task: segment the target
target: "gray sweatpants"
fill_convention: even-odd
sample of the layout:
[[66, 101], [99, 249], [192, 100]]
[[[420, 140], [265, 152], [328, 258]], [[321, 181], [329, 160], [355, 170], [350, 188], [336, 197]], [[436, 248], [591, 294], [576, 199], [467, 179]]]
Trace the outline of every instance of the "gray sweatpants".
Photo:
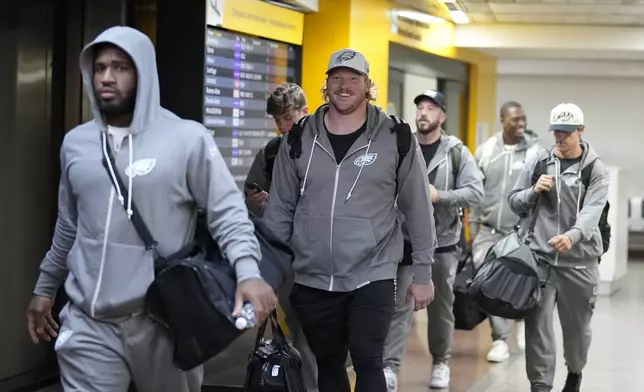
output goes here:
[[396, 291], [396, 299], [394, 311], [387, 336], [385, 342], [384, 349], [383, 362], [384, 368], [388, 368], [397, 373], [404, 355], [407, 340], [412, 327], [414, 303], [413, 299], [406, 304], [406, 296], [413, 277], [413, 271], [411, 266], [399, 265], [397, 270]]
[[[489, 249], [505, 236], [503, 234], [496, 232], [485, 226], [482, 225], [472, 244], [472, 258], [474, 266], [477, 268], [482, 264]], [[494, 341], [501, 340], [506, 341], [511, 332], [510, 327], [509, 320], [496, 316], [489, 316], [488, 319], [489, 319], [492, 331], [492, 340]]]
[[575, 268], [551, 267], [540, 265], [540, 273], [545, 278], [550, 270], [548, 281], [542, 292], [542, 302], [540, 311], [526, 318], [525, 322], [526, 342], [526, 367], [528, 378], [531, 384], [531, 392], [548, 392], [552, 390], [556, 363], [556, 343], [553, 322], [555, 305], [557, 308], [563, 334], [564, 357], [569, 371], [575, 373], [581, 373], [587, 362], [587, 356], [591, 342], [591, 329], [590, 324], [598, 294], [599, 276], [598, 267], [579, 269]]
[[200, 392], [203, 378], [203, 368], [199, 367], [187, 372], [180, 371], [172, 364], [173, 345], [162, 329], [151, 321], [145, 313], [130, 317], [116, 323], [101, 322], [91, 318], [70, 302], [60, 313], [61, 327], [55, 345], [60, 368], [62, 385], [65, 392], [126, 392], [131, 381], [134, 381], [139, 392]]
[[317, 366], [316, 359], [309, 346], [300, 324], [293, 310], [289, 297], [293, 284], [293, 275], [287, 277], [287, 281], [279, 294], [279, 302], [281, 307], [284, 312], [286, 322], [291, 333], [291, 339], [293, 344], [301, 354], [303, 365], [303, 376], [307, 392], [318, 392], [317, 371]]
[[453, 287], [456, 271], [461, 253], [460, 247], [450, 252], [442, 253], [435, 253], [435, 261], [432, 267], [432, 279], [434, 283], [435, 293], [435, 299], [427, 306], [428, 320], [428, 334], [429, 350], [433, 358], [433, 364], [446, 363], [451, 357], [451, 353], [455, 319], [454, 318], [453, 309], [454, 298]]

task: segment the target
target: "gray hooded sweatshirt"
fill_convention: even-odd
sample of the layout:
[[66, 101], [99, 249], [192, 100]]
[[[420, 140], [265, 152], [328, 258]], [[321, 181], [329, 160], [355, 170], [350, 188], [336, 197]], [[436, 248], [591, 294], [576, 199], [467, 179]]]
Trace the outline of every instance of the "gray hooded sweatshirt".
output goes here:
[[[428, 164], [428, 173], [436, 172], [433, 184], [439, 193], [440, 199], [438, 203], [434, 204], [434, 215], [439, 247], [448, 247], [456, 244], [460, 241], [462, 226], [462, 222], [459, 215], [459, 208], [470, 208], [479, 204], [483, 197], [483, 185], [481, 174], [471, 153], [461, 140], [454, 136], [443, 134], [438, 148], [434, 157]], [[455, 180], [453, 173], [451, 153], [453, 153], [452, 149], [461, 149], [460, 166]]]
[[526, 162], [544, 150], [539, 144], [539, 136], [532, 131], [528, 130], [514, 150], [506, 150], [504, 146], [503, 137], [501, 132], [490, 138], [482, 145], [477, 148], [475, 156], [478, 166], [483, 175], [484, 191], [484, 198], [480, 205], [472, 209], [470, 218], [472, 233], [476, 233], [479, 225], [482, 224], [500, 233], [505, 234], [511, 231], [518, 222], [519, 218], [511, 209], [507, 199], [509, 192], [516, 182]]
[[[156, 241], [161, 255], [168, 255], [178, 250], [193, 238], [198, 207], [205, 210], [210, 231], [235, 269], [239, 281], [259, 276], [260, 249], [242, 197], [210, 133], [199, 123], [181, 119], [160, 106], [159, 85], [154, 48], [148, 37], [129, 27], [113, 27], [100, 34], [81, 54], [80, 67], [95, 119], [77, 127], [65, 135], [60, 155], [61, 163], [58, 215], [52, 246], [41, 264], [41, 272], [34, 291], [38, 295], [53, 297], [63, 280], [67, 279], [65, 288], [72, 302], [94, 318], [107, 320], [143, 311], [145, 293], [154, 277], [153, 254], [146, 250], [123, 206], [130, 208], [133, 200]], [[114, 151], [116, 163], [112, 170], [119, 172], [129, 191], [130, 199], [125, 200], [115, 189], [102, 163], [105, 154], [101, 146], [101, 139], [112, 140], [96, 104], [93, 85], [94, 46], [100, 43], [112, 43], [130, 55], [137, 69], [138, 81], [136, 105], [129, 135], [125, 138], [119, 152]]]
[[[508, 198], [512, 210], [519, 215], [532, 215], [538, 199], [540, 204], [533, 237], [530, 248], [544, 256], [554, 265], [567, 267], [596, 266], [599, 258], [604, 251], [598, 225], [600, 217], [608, 197], [609, 172], [592, 147], [583, 141], [583, 153], [581, 162], [573, 165], [560, 174], [560, 161], [556, 156], [548, 151], [544, 151], [527, 163], [522, 170], [517, 181]], [[550, 191], [540, 196], [534, 193], [532, 185], [532, 174], [537, 162], [543, 158], [547, 158], [547, 174], [555, 177], [555, 184]], [[557, 253], [547, 242], [554, 237], [563, 233], [571, 239], [573, 246], [569, 251], [561, 254]], [[584, 189], [580, 179], [581, 170], [595, 160], [588, 189]], [[529, 216], [522, 223], [522, 227], [527, 227], [533, 216]]]
[[301, 157], [294, 159], [290, 158], [291, 145], [287, 142], [282, 143], [275, 164], [270, 195], [264, 217], [266, 224], [279, 237], [289, 241], [295, 255], [294, 261], [295, 283], [323, 290], [345, 292], [352, 291], [373, 281], [394, 279], [403, 254], [403, 239], [396, 205], [396, 194], [398, 207], [405, 215], [413, 248], [414, 282], [425, 283], [430, 282], [432, 257], [436, 242], [433, 211], [429, 195], [427, 173], [419, 146], [413, 136], [410, 149], [397, 172], [398, 154], [396, 134], [391, 132], [395, 122], [377, 107], [368, 104], [367, 129], [356, 141], [343, 160], [338, 165], [324, 125], [324, 116], [328, 106], [324, 105], [308, 118], [301, 135]]

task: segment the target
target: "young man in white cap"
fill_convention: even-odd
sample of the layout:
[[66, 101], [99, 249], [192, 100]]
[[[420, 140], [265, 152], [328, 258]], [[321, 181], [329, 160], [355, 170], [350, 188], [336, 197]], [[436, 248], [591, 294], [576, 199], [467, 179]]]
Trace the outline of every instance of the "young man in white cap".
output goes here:
[[[429, 320], [428, 327], [429, 348], [433, 358], [433, 369], [429, 386], [433, 388], [448, 388], [450, 380], [450, 371], [447, 363], [451, 355], [451, 348], [454, 325], [453, 304], [454, 300], [453, 287], [456, 270], [462, 251], [460, 244], [462, 225], [459, 209], [477, 205], [483, 197], [483, 185], [481, 175], [475, 161], [467, 147], [457, 137], [448, 135], [443, 131], [442, 126], [446, 119], [446, 107], [444, 95], [435, 90], [428, 90], [416, 97], [414, 103], [417, 107], [416, 116], [417, 138], [427, 166], [437, 234], [437, 245], [432, 275], [436, 290], [436, 298], [427, 308]], [[397, 388], [397, 371], [403, 356], [406, 339], [410, 331], [412, 318], [411, 308], [400, 298], [410, 280], [405, 265], [410, 257], [409, 252], [417, 250], [412, 242], [407, 247], [399, 271], [398, 282], [399, 288], [398, 299], [385, 348], [384, 371], [390, 392], [395, 392]]]
[[586, 362], [591, 340], [590, 324], [597, 296], [599, 282], [598, 259], [603, 254], [602, 219], [608, 196], [609, 176], [607, 168], [590, 145], [581, 139], [584, 129], [583, 111], [573, 103], [563, 103], [552, 109], [550, 130], [554, 135], [556, 143], [552, 150], [543, 152], [525, 165], [514, 188], [509, 195], [509, 202], [514, 212], [526, 217], [528, 223], [536, 213], [535, 229], [530, 246], [537, 258], [541, 277], [545, 283], [540, 310], [526, 318], [526, 368], [532, 392], [548, 392], [552, 390], [555, 370], [556, 344], [553, 322], [553, 314], [556, 306], [563, 331], [564, 356], [569, 373], [562, 392], [579, 392], [581, 383], [581, 374]]
[[417, 310], [425, 308], [432, 298], [431, 263], [436, 237], [426, 169], [418, 146], [407, 123], [391, 117], [369, 102], [374, 99], [367, 60], [360, 52], [346, 48], [331, 55], [323, 93], [328, 103], [320, 107], [314, 114], [299, 121], [281, 145], [274, 167], [272, 186], [264, 217], [267, 226], [277, 235], [289, 243], [295, 255], [293, 266], [296, 277], [290, 300], [318, 364], [318, 386], [320, 392], [351, 392], [345, 364], [349, 349], [357, 378], [355, 392], [387, 392], [382, 368], [383, 347], [395, 301], [394, 279], [403, 250], [403, 238], [397, 213], [399, 209], [405, 215], [410, 238], [415, 250], [413, 280], [406, 295], [414, 298]]
[[[502, 130], [477, 148], [475, 156], [484, 179], [484, 197], [482, 203], [470, 212], [471, 234], [473, 238], [472, 249], [473, 263], [478, 268], [482, 263], [489, 249], [513, 229], [520, 218], [511, 210], [507, 200], [508, 194], [516, 182], [526, 161], [540, 152], [539, 137], [532, 131], [526, 129], [526, 115], [524, 109], [518, 102], [508, 101], [500, 108], [500, 119]], [[496, 363], [506, 361], [511, 355], [507, 340], [511, 332], [509, 320], [494, 316], [489, 316], [492, 333], [493, 345], [487, 355], [487, 361]], [[516, 335], [517, 347], [522, 351], [525, 347], [524, 321], [516, 321]]]

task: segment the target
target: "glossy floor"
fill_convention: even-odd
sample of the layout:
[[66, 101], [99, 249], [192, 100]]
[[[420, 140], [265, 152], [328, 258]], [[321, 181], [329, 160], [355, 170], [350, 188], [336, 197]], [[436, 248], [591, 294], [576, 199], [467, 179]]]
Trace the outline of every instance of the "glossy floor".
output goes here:
[[[593, 342], [583, 378], [582, 392], [640, 392], [644, 390], [637, 376], [644, 373], [644, 262], [630, 262], [622, 290], [611, 297], [603, 297], [599, 299], [593, 321]], [[491, 365], [484, 359], [491, 344], [489, 324], [487, 322], [470, 332], [456, 331], [451, 363], [452, 379], [451, 387], [442, 392], [529, 392], [529, 385], [525, 373], [525, 364], [522, 353], [516, 350], [513, 335], [510, 342], [514, 354], [503, 364]], [[426, 329], [427, 321], [426, 313], [420, 312], [416, 315], [407, 351], [401, 370], [399, 392], [429, 392], [427, 385], [431, 367], [431, 362], [427, 347]], [[560, 328], [555, 328], [558, 335], [558, 358], [554, 392], [561, 391], [566, 374], [566, 370], [562, 355]], [[242, 359], [248, 351], [245, 347], [237, 352]], [[41, 392], [59, 392], [59, 386]]]

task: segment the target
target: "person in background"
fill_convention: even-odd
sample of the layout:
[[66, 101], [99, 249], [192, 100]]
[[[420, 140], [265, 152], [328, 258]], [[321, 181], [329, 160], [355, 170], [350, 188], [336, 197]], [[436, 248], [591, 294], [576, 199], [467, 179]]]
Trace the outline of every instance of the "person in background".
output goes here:
[[[295, 123], [308, 114], [307, 100], [304, 91], [299, 85], [292, 83], [285, 83], [278, 86], [268, 97], [266, 113], [274, 118], [276, 126], [281, 134], [273, 139], [257, 153], [245, 182], [246, 191], [246, 202], [250, 212], [262, 217], [268, 196], [267, 190], [270, 189], [275, 158], [285, 135], [289, 132]], [[298, 320], [291, 306], [289, 297], [293, 284], [293, 273], [290, 264], [286, 281], [279, 293], [279, 303], [285, 315], [285, 319], [290, 331], [293, 343], [300, 353], [303, 361], [303, 375], [307, 392], [317, 392], [317, 368], [315, 357], [310, 349]], [[264, 190], [258, 190], [254, 184], [258, 185]]]
[[258, 151], [247, 176], [245, 183], [245, 189], [246, 203], [249, 211], [261, 217], [267, 200], [272, 176], [272, 171], [275, 159], [284, 135], [288, 133], [294, 124], [308, 113], [307, 99], [303, 90], [299, 85], [287, 82], [280, 85], [270, 94], [267, 100], [266, 113], [273, 118], [280, 134]]
[[[95, 119], [71, 130], [65, 136], [60, 153], [61, 165], [57, 220], [52, 245], [41, 264], [41, 270], [27, 314], [29, 332], [34, 343], [54, 339], [64, 392], [91, 391], [103, 392], [126, 391], [132, 380], [140, 391], [201, 392], [202, 366], [185, 372], [175, 368], [172, 360], [174, 347], [164, 328], [153, 322], [145, 311], [144, 296], [154, 277], [154, 254], [146, 248], [131, 222], [133, 197], [137, 200], [140, 214], [157, 240], [159, 253], [167, 255], [177, 251], [192, 239], [199, 209], [205, 211], [211, 234], [217, 241], [235, 269], [238, 283], [234, 314], [240, 313], [244, 301], [251, 302], [259, 320], [264, 320], [276, 306], [275, 292], [259, 275], [260, 248], [242, 196], [211, 135], [200, 123], [181, 119], [160, 106], [159, 85], [154, 47], [149, 38], [137, 30], [120, 26], [107, 29], [83, 50], [80, 60], [82, 76]], [[70, 300], [60, 314], [60, 331], [51, 314], [55, 292], [66, 278], [65, 288]], [[128, 187], [128, 198], [124, 199], [116, 190], [102, 162], [104, 158], [109, 169], [120, 173]], [[108, 142], [115, 153], [115, 163], [110, 163], [104, 146]]]
[[[295, 255], [294, 263], [295, 281], [291, 296], [291, 302], [317, 361], [319, 392], [350, 392], [350, 385], [345, 366], [349, 349], [357, 378], [355, 392], [387, 392], [382, 368], [383, 347], [394, 306], [396, 272], [403, 250], [403, 238], [397, 213], [400, 209], [405, 216], [410, 238], [414, 248], [414, 266], [412, 282], [407, 292], [408, 299], [414, 299], [416, 310], [424, 309], [433, 297], [431, 267], [435, 233], [427, 176], [420, 150], [408, 124], [391, 117], [368, 101], [374, 100], [373, 83], [369, 78], [369, 65], [363, 54], [351, 49], [344, 49], [333, 53], [328, 64], [326, 84], [323, 93], [327, 102], [312, 115], [304, 118], [289, 132], [286, 143], [282, 143], [275, 165], [270, 194], [264, 217], [267, 226], [278, 236], [289, 242]], [[399, 154], [399, 141], [407, 139], [408, 154]]]
[[[482, 203], [470, 211], [470, 226], [472, 238], [472, 255], [475, 269], [482, 264], [489, 249], [513, 229], [519, 220], [519, 216], [514, 213], [507, 202], [508, 195], [515, 183], [525, 163], [541, 151], [538, 135], [526, 129], [526, 115], [522, 106], [514, 101], [508, 101], [500, 108], [500, 121], [503, 129], [476, 149], [475, 158], [483, 175], [484, 189], [484, 197]], [[496, 363], [506, 361], [511, 354], [507, 341], [510, 334], [509, 320], [494, 316], [489, 316], [492, 333], [493, 345], [487, 355], [487, 361]], [[525, 347], [524, 321], [516, 321], [516, 337], [517, 347], [522, 351]]]
[[[461, 218], [461, 209], [473, 207], [480, 203], [483, 197], [483, 186], [481, 174], [471, 153], [461, 140], [454, 136], [447, 135], [442, 128], [447, 112], [444, 95], [435, 90], [427, 90], [415, 98], [417, 131], [416, 136], [426, 163], [434, 212], [438, 245], [435, 251], [435, 262], [432, 267], [433, 280], [436, 288], [436, 299], [427, 307], [429, 349], [433, 359], [433, 366], [429, 386], [433, 388], [448, 388], [450, 381], [450, 370], [448, 364], [451, 354], [454, 326], [453, 304], [454, 300], [453, 286], [457, 267], [463, 251], [460, 244], [463, 226]], [[399, 348], [396, 355], [401, 356], [402, 352]], [[415, 252], [415, 246], [412, 242], [411, 249]]]
[[[545, 151], [526, 162], [508, 198], [510, 206], [515, 213], [525, 217], [526, 223], [536, 215], [535, 227], [530, 246], [536, 257], [541, 280], [545, 281], [539, 310], [526, 318], [526, 369], [532, 392], [547, 392], [552, 391], [556, 365], [556, 341], [553, 323], [555, 306], [557, 308], [563, 334], [564, 357], [569, 372], [562, 392], [580, 392], [582, 371], [586, 364], [592, 336], [591, 321], [599, 289], [599, 276], [598, 261], [603, 252], [603, 241], [599, 228], [599, 222], [608, 198], [609, 176], [608, 169], [591, 145], [581, 139], [585, 129], [583, 112], [576, 104], [563, 103], [552, 109], [550, 129], [556, 142], [551, 151]], [[587, 184], [583, 178], [588, 175]]]

